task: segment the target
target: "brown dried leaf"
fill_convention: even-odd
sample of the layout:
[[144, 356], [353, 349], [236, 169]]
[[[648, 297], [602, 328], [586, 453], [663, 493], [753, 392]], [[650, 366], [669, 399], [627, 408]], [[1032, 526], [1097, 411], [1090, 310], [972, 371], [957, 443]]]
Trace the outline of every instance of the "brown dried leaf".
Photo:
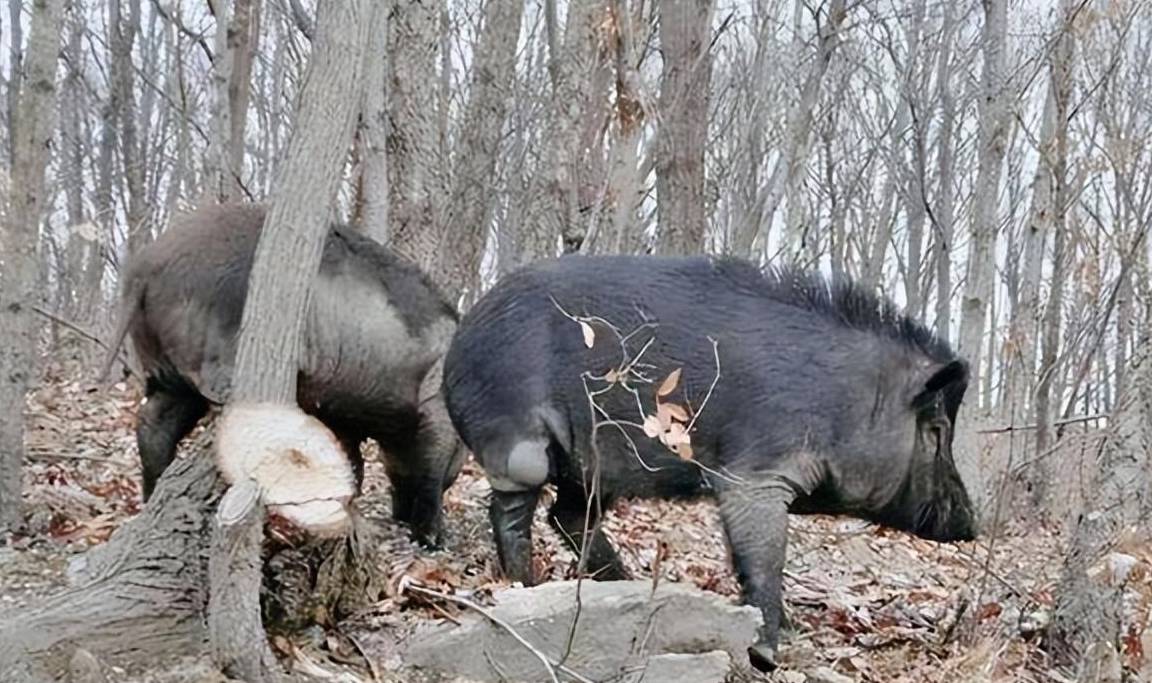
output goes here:
[[584, 344], [588, 348], [592, 348], [595, 342], [595, 332], [591, 325], [584, 321], [578, 321], [582, 331]]
[[661, 404], [661, 408], [666, 408], [672, 418], [681, 422], [688, 422], [690, 418], [686, 409], [679, 405], [670, 403], [666, 404]]
[[663, 397], [672, 393], [676, 388], [680, 379], [681, 372], [681, 368], [677, 368], [668, 375], [657, 390], [657, 397]]
[[615, 384], [619, 382], [621, 378], [621, 373], [614, 369], [607, 372], [604, 377], [604, 381], [611, 384]]

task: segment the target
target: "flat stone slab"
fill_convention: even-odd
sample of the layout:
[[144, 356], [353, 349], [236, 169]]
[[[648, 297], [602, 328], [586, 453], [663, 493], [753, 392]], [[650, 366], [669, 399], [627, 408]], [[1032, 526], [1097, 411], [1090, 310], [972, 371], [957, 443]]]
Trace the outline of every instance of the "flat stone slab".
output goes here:
[[649, 657], [640, 683], [724, 683], [732, 666], [732, 660], [725, 651], [715, 651], [703, 654], [665, 654]]
[[[724, 657], [724, 674], [736, 663], [741, 667], [747, 660], [747, 647], [754, 642], [762, 617], [756, 608], [734, 604], [723, 597], [681, 584], [661, 582], [654, 594], [650, 580], [608, 582], [584, 581], [580, 588], [579, 617], [564, 666], [590, 679], [599, 680], [627, 673], [643, 672], [645, 683], [667, 680], [707, 683], [724, 680], [715, 676]], [[550, 676], [538, 658], [504, 629], [476, 613], [462, 614], [460, 625], [448, 624], [425, 627], [415, 633], [403, 658], [407, 666], [480, 681], [548, 681]], [[496, 605], [487, 609], [554, 662], [564, 657], [577, 608], [576, 581], [563, 581], [527, 588], [512, 588], [495, 595]], [[663, 677], [670, 667], [697, 672], [700, 678]], [[700, 657], [662, 659], [669, 654]], [[559, 671], [560, 680], [576, 680]]]

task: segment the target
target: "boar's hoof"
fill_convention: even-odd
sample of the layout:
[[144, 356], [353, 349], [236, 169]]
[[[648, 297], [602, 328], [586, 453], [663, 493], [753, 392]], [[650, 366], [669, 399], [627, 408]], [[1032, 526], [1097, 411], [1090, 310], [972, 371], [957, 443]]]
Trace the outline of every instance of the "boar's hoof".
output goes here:
[[748, 648], [749, 660], [753, 667], [762, 672], [769, 672], [773, 671], [777, 668], [775, 647], [765, 642], [758, 642]]

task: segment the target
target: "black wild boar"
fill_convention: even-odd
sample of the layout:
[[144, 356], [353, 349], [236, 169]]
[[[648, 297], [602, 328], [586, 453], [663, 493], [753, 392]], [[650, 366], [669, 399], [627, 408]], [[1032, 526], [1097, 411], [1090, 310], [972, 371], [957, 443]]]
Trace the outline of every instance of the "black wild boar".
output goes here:
[[[410, 526], [413, 536], [426, 543], [438, 543], [442, 494], [458, 474], [464, 456], [439, 394], [441, 361], [457, 323], [457, 314], [417, 267], [352, 229], [333, 225], [328, 234], [305, 325], [298, 381], [298, 404], [336, 433], [348, 453], [359, 483], [362, 476], [361, 441], [374, 438], [385, 453], [385, 467], [393, 486], [393, 515]], [[176, 448], [213, 403], [224, 403], [229, 392], [238, 332], [257, 240], [266, 210], [260, 205], [226, 205], [203, 208], [184, 216], [131, 260], [124, 274], [121, 319], [113, 347], [130, 336], [146, 376], [146, 399], [139, 413], [137, 437], [143, 470], [143, 492], [146, 499], [175, 454]]]
[[[549, 520], [579, 552], [586, 514], [620, 497], [716, 496], [745, 601], [762, 609], [765, 623], [749, 659], [760, 670], [773, 669], [782, 614], [781, 589], [788, 512], [853, 515], [937, 541], [972, 540], [976, 527], [970, 499], [954, 465], [951, 449], [955, 418], [968, 382], [968, 365], [924, 328], [855, 283], [790, 269], [762, 269], [734, 259], [582, 256], [538, 262], [505, 277], [463, 319], [445, 359], [444, 392], [450, 417], [464, 442], [478, 457], [492, 486], [490, 514], [501, 564], [512, 579], [531, 583], [531, 520], [541, 486], [552, 481], [558, 492]], [[692, 452], [681, 458], [642, 430], [644, 415], [654, 415], [657, 386], [677, 368], [683, 368], [677, 387], [660, 401], [697, 410], [689, 435]], [[593, 518], [587, 551], [588, 569], [603, 578], [622, 578], [624, 569]], [[644, 377], [630, 376], [635, 395], [616, 383], [595, 398], [615, 424], [599, 428], [596, 449], [592, 449], [593, 411], [588, 398], [614, 381], [599, 379], [627, 362]], [[599, 500], [586, 503], [597, 469]], [[576, 318], [602, 317], [583, 328]]]

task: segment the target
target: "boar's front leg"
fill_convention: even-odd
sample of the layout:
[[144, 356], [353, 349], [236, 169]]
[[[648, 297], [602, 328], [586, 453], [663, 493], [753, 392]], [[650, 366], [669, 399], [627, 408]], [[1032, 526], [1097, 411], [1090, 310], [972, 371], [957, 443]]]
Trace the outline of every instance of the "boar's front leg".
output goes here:
[[776, 652], [783, 615], [781, 583], [785, 561], [789, 506], [796, 495], [791, 485], [782, 479], [756, 474], [756, 479], [739, 483], [722, 482], [717, 485], [720, 512], [745, 602], [761, 609], [763, 617], [757, 640], [749, 649], [750, 663], [759, 670], [770, 671], [776, 668]]

